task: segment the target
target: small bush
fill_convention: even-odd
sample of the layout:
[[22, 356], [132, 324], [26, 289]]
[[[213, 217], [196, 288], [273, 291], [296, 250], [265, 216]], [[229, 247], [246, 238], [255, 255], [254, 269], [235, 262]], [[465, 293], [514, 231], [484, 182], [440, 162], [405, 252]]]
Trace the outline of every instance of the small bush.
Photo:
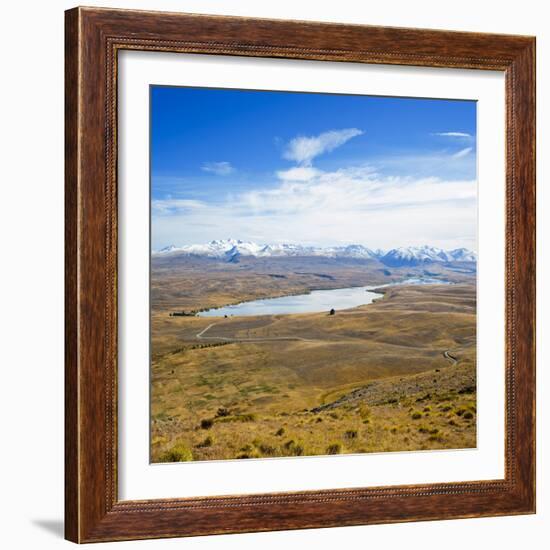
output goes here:
[[421, 418], [422, 416], [422, 414], [418, 411], [416, 411], [412, 413], [411, 417], [413, 420], [417, 420]]
[[160, 462], [184, 462], [193, 460], [193, 456], [192, 452], [189, 448], [182, 444], [177, 444], [166, 452], [160, 456]]
[[220, 407], [217, 412], [216, 415], [216, 417], [226, 417], [230, 415], [230, 411], [228, 409], [224, 407]]
[[355, 430], [349, 430], [344, 433], [344, 437], [347, 439], [356, 439], [358, 436], [358, 432]]
[[210, 429], [213, 425], [213, 420], [209, 419], [202, 419], [200, 425], [201, 429]]
[[371, 411], [370, 407], [364, 404], [362, 404], [359, 408], [359, 414], [362, 419], [366, 419], [370, 416], [372, 411]]
[[282, 427], [278, 429], [275, 434], [276, 436], [280, 436], [284, 435], [285, 431], [286, 430]]
[[457, 416], [461, 416], [467, 411], [464, 408], [460, 408], [456, 410], [455, 413]]
[[332, 455], [341, 454], [342, 452], [342, 447], [341, 443], [333, 443], [328, 446], [326, 451], [328, 455]]
[[293, 440], [289, 440], [284, 444], [284, 448], [285, 448], [287, 453], [291, 456], [302, 456], [304, 453], [304, 449], [303, 445]]
[[297, 444], [290, 448], [290, 454], [294, 456], [302, 456], [304, 453], [304, 449], [303, 445], [299, 444]]
[[262, 454], [268, 456], [273, 456], [277, 454], [277, 447], [266, 444], [264, 443], [259, 445], [259, 449]]
[[200, 443], [196, 446], [199, 448], [211, 447], [213, 445], [214, 441], [214, 440], [211, 436], [207, 436], [202, 443]]
[[237, 454], [237, 459], [243, 459], [260, 458], [259, 454], [256, 450], [252, 450], [247, 452], [243, 452], [238, 455]]
[[472, 419], [474, 415], [473, 414], [472, 412], [468, 411], [467, 411], [463, 414], [463, 418], [466, 419]]

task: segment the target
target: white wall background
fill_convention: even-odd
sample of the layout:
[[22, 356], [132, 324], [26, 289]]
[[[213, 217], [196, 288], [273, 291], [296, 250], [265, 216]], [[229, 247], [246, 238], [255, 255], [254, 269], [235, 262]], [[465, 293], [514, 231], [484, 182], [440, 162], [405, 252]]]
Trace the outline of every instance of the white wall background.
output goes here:
[[[63, 498], [63, 59], [63, 11], [77, 4], [66, 0], [42, 2], [32, 1], [4, 3], [2, 10], [0, 111], [1, 171], [0, 215], [2, 252], [0, 318], [2, 339], [0, 408], [0, 508], [2, 546], [9, 549], [70, 547], [62, 538]], [[549, 110], [550, 82], [550, 33], [545, 1], [524, 0], [520, 3], [506, 0], [447, 2], [428, 0], [394, 0], [390, 2], [359, 2], [352, 0], [333, 2], [278, 0], [167, 0], [89, 1], [86, 5], [107, 5], [114, 7], [328, 21], [537, 35], [538, 78], [538, 254], [539, 305], [538, 325], [538, 515], [528, 516], [392, 525], [121, 543], [116, 548], [246, 549], [314, 546], [318, 548], [364, 547], [453, 550], [490, 545], [502, 550], [522, 547], [546, 549], [550, 522], [550, 429], [550, 399], [543, 399], [550, 390], [550, 377], [543, 367], [549, 347], [543, 336], [550, 330], [548, 294], [543, 286], [550, 253], [545, 238], [550, 226], [542, 214], [550, 211], [550, 195], [541, 184], [549, 176], [550, 162], [544, 153], [550, 150]]]

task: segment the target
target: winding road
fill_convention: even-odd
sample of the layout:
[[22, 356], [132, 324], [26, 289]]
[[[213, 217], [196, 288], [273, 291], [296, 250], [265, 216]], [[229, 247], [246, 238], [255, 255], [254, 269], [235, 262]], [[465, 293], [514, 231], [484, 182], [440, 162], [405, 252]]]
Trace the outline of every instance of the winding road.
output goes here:
[[448, 351], [445, 351], [443, 354], [444, 357], [451, 362], [451, 363], [454, 367], [456, 365], [458, 361], [454, 356], [450, 355]]

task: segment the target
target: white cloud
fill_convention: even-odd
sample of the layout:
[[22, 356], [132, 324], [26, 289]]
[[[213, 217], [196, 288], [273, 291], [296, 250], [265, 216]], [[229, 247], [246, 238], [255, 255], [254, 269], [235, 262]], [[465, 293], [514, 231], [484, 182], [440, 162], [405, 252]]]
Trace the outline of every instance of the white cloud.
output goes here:
[[464, 157], [468, 155], [473, 149], [472, 147], [468, 147], [463, 149], [453, 154], [452, 157], [454, 159], [459, 159]]
[[284, 154], [284, 158], [294, 161], [301, 165], [310, 166], [314, 158], [324, 153], [329, 152], [342, 145], [354, 137], [363, 134], [363, 131], [356, 128], [347, 128], [349, 129], [332, 130], [322, 133], [316, 136], [300, 136], [292, 139], [288, 144]]
[[204, 171], [216, 174], [222, 176], [228, 175], [235, 171], [230, 163], [226, 161], [222, 161], [220, 162], [211, 162], [203, 164], [201, 168]]
[[436, 178], [387, 177], [374, 173], [371, 167], [363, 166], [328, 172], [303, 173], [303, 179], [283, 178], [277, 186], [249, 191], [228, 196], [214, 205], [191, 201], [191, 205], [178, 203], [178, 210], [166, 207], [155, 215], [153, 226], [153, 245], [157, 248], [165, 241], [180, 244], [209, 241], [221, 235], [247, 239], [252, 237], [259, 242], [295, 242], [324, 245], [350, 243], [361, 243], [374, 248], [390, 248], [396, 246], [430, 244], [447, 248], [463, 246], [476, 250], [476, 203], [477, 193], [475, 180], [444, 180]]
[[320, 171], [312, 167], [304, 166], [298, 166], [300, 167], [289, 168], [291, 169], [276, 172], [277, 176], [280, 180], [287, 181], [310, 181], [321, 173]]
[[205, 208], [209, 205], [200, 201], [184, 199], [173, 199], [168, 197], [164, 199], [154, 199], [151, 204], [153, 214], [173, 214], [177, 212], [196, 210]]
[[463, 132], [454, 131], [451, 131], [447, 132], [438, 132], [433, 134], [433, 135], [445, 137], [469, 138], [472, 138], [471, 134]]

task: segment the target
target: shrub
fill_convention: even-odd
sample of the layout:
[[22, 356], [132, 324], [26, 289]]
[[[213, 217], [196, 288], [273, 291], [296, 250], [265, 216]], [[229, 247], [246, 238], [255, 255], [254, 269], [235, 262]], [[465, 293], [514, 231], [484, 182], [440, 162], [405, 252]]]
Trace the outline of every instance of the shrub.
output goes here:
[[460, 408], [456, 410], [455, 413], [457, 416], [461, 416], [467, 411], [464, 408]]
[[259, 445], [259, 450], [260, 450], [262, 454], [269, 456], [273, 456], [277, 454], [277, 448], [268, 444], [263, 443]]
[[260, 457], [259, 453], [255, 450], [251, 450], [253, 451], [243, 452], [236, 456], [239, 459], [261, 458]]
[[284, 435], [285, 431], [286, 430], [282, 427], [278, 429], [275, 434], [276, 436], [280, 436]]
[[211, 419], [202, 419], [200, 425], [201, 428], [204, 429], [210, 429], [213, 425], [213, 420]]
[[362, 404], [359, 408], [359, 414], [362, 419], [366, 419], [371, 415], [371, 411], [370, 407], [364, 404]]
[[304, 453], [304, 447], [298, 443], [290, 448], [290, 454], [294, 456], [302, 456]]
[[468, 419], [472, 419], [474, 415], [473, 414], [472, 412], [468, 411], [467, 411], [463, 414], [463, 418]]
[[302, 456], [304, 453], [304, 449], [303, 445], [298, 443], [293, 440], [288, 440], [284, 445], [284, 447], [289, 455], [292, 456]]
[[328, 446], [326, 451], [328, 455], [332, 455], [341, 454], [342, 452], [342, 447], [341, 443], [333, 443]]
[[349, 430], [345, 432], [344, 437], [347, 439], [356, 439], [358, 436], [358, 432], [355, 430]]
[[421, 418], [422, 416], [422, 414], [418, 411], [416, 411], [412, 413], [411, 417], [413, 420], [417, 420]]
[[225, 407], [221, 407], [217, 410], [216, 417], [226, 417], [230, 415], [230, 411], [226, 408]]
[[199, 448], [209, 447], [213, 445], [214, 441], [213, 437], [209, 436], [207, 436], [202, 443], [200, 443], [196, 446]]
[[191, 461], [193, 460], [193, 456], [192, 452], [189, 448], [182, 444], [177, 444], [160, 456], [160, 462], [180, 462]]

